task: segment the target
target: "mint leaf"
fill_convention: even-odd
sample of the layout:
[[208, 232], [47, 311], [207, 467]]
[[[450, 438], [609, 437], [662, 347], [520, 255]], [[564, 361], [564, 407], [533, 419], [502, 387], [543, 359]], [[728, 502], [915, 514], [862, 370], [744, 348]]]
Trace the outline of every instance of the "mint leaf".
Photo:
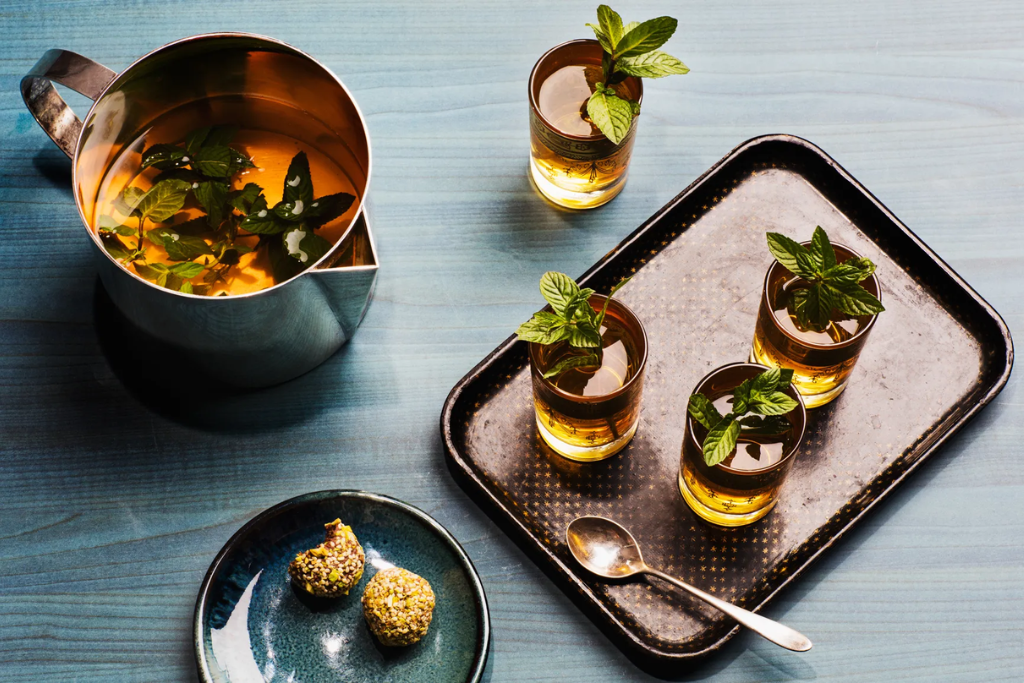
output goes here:
[[199, 275], [204, 270], [204, 266], [202, 264], [189, 261], [187, 262], [177, 263], [169, 267], [168, 271], [177, 275], [185, 279], [190, 279]]
[[202, 238], [191, 236], [179, 235], [177, 239], [170, 236], [164, 240], [164, 247], [170, 260], [175, 261], [190, 261], [201, 256], [214, 254], [208, 244]]
[[126, 216], [138, 216], [137, 207], [147, 192], [133, 186], [128, 186], [123, 189], [121, 193], [113, 202], [115, 209]]
[[215, 229], [219, 227], [228, 211], [228, 197], [229, 187], [227, 183], [218, 181], [202, 181], [194, 189], [194, 193], [197, 200], [207, 213], [207, 221], [210, 227]]
[[191, 294], [194, 293], [193, 286], [191, 282], [185, 279], [181, 284], [179, 291], [183, 293]]
[[827, 290], [834, 307], [849, 315], [856, 316], [877, 314], [885, 310], [880, 301], [873, 295], [857, 283], [835, 282], [828, 282], [821, 287]]
[[318, 229], [324, 225], [342, 216], [351, 208], [355, 201], [355, 197], [347, 193], [337, 193], [316, 199], [310, 206], [311, 215], [307, 216], [307, 224], [314, 229]]
[[142, 217], [158, 223], [166, 222], [174, 216], [182, 207], [191, 187], [187, 182], [179, 180], [165, 180], [156, 184], [147, 192], [143, 195], [136, 208]]
[[817, 226], [813, 234], [809, 251], [819, 271], [824, 271], [836, 265], [836, 258], [834, 250], [826, 233], [820, 226]]
[[566, 306], [564, 318], [570, 320], [577, 318], [590, 321], [592, 315], [592, 309], [589, 304], [590, 297], [595, 294], [595, 290], [588, 288], [583, 288], [572, 298]]
[[626, 277], [614, 286], [607, 296], [601, 311], [595, 321], [595, 326], [598, 330], [603, 323], [609, 304], [613, 296], [624, 286], [631, 280], [631, 277]]
[[773, 435], [785, 433], [792, 428], [792, 424], [786, 419], [779, 415], [773, 415], [769, 416], [750, 416], [739, 419], [742, 429], [742, 435]]
[[204, 146], [196, 152], [192, 164], [194, 168], [204, 175], [209, 177], [224, 178], [231, 176], [231, 166], [233, 158], [232, 151], [227, 146], [219, 145], [217, 146]]
[[283, 196], [283, 203], [287, 203], [296, 214], [303, 214], [309, 208], [313, 201], [313, 189], [307, 155], [303, 152], [299, 152], [291, 161], [284, 181]]
[[815, 284], [804, 290], [795, 290], [793, 294], [797, 291], [806, 291], [802, 298], [793, 298], [797, 309], [798, 320], [805, 328], [808, 324], [815, 328], [822, 330], [828, 326], [834, 304], [830, 291], [825, 289], [822, 285]]
[[301, 199], [293, 202], [280, 202], [273, 207], [272, 211], [279, 219], [291, 223], [300, 223], [305, 221], [307, 210], [310, 206], [303, 203]]
[[587, 23], [586, 26], [592, 28], [598, 41], [601, 45], [605, 53], [609, 54], [615, 49], [605, 32], [597, 25]]
[[208, 129], [204, 140], [202, 141], [201, 146], [205, 147], [228, 146], [233, 141], [239, 130], [238, 126], [230, 125], [219, 125]]
[[749, 410], [762, 415], [780, 415], [790, 412], [798, 406], [798, 402], [783, 392], [776, 391], [766, 395], [757, 395], [756, 400], [749, 405]]
[[250, 213], [245, 217], [239, 226], [243, 230], [255, 234], [279, 234], [289, 229], [289, 225], [278, 220], [276, 216], [268, 207], [265, 197], [261, 194], [253, 203], [250, 209]]
[[579, 367], [600, 367], [601, 363], [601, 359], [599, 355], [595, 354], [590, 354], [586, 356], [571, 356], [560, 361], [554, 366], [542, 374], [544, 378], [550, 378], [560, 375], [567, 370]]
[[580, 348], [601, 348], [602, 344], [602, 337], [591, 321], [577, 321], [574, 325], [569, 327], [570, 333], [570, 344], [575, 347]]
[[685, 74], [690, 71], [680, 60], [666, 53], [656, 50], [638, 56], [622, 59], [616, 63], [615, 70], [631, 76], [645, 78], [660, 78], [676, 74]]
[[581, 290], [573, 279], [561, 272], [548, 271], [540, 278], [540, 290], [542, 295], [551, 307], [555, 313], [567, 319], [566, 315], [567, 307]]
[[763, 372], [756, 376], [751, 385], [751, 394], [769, 394], [775, 391], [779, 384], [781, 379], [782, 373], [779, 368], [774, 368]]
[[175, 145], [165, 144], [156, 144], [151, 146], [143, 152], [141, 168], [146, 168], [151, 166], [163, 170], [173, 169], [182, 166], [187, 162], [182, 159], [186, 154], [186, 150]]
[[860, 281], [867, 278], [875, 272], [876, 268], [875, 264], [870, 259], [862, 257], [857, 258], [852, 258], [844, 261], [842, 265], [852, 266], [861, 270]]
[[282, 233], [281, 239], [287, 254], [298, 262], [307, 266], [311, 265], [320, 259], [334, 246], [327, 240], [314, 233], [311, 228], [302, 225], [288, 229]]
[[185, 138], [185, 147], [188, 153], [195, 155], [203, 145], [212, 128], [211, 126], [206, 126], [193, 131]]
[[705, 463], [710, 467], [717, 465], [727, 459], [735, 449], [740, 431], [740, 424], [731, 416], [727, 416], [712, 428], [705, 439], [702, 447]]
[[615, 144], [619, 144], [629, 132], [633, 121], [633, 108], [628, 101], [620, 98], [611, 90], [598, 83], [598, 90], [594, 92], [588, 100], [587, 107], [588, 114], [591, 120], [609, 140]]
[[866, 277], [861, 267], [844, 263], [830, 267], [822, 273], [822, 280], [829, 283], [858, 283]]
[[248, 156], [233, 147], [228, 147], [231, 155], [230, 166], [230, 175], [233, 175], [242, 169], [251, 168], [255, 168], [256, 166]]
[[710, 431], [724, 418], [709, 399], [703, 394], [697, 393], [690, 396], [688, 404], [688, 414]]
[[169, 271], [165, 265], [160, 263], [155, 263], [146, 265], [135, 262], [134, 267], [139, 275], [149, 280], [153, 281], [161, 287], [165, 287], [168, 281]]
[[228, 193], [227, 198], [228, 203], [244, 215], [248, 215], [255, 201], [262, 194], [262, 188], [258, 185], [254, 183], [248, 183], [240, 190], [234, 190]]
[[766, 233], [769, 250], [779, 263], [788, 270], [798, 276], [808, 279], [812, 279], [817, 275], [813, 266], [813, 260], [807, 248], [782, 234], [773, 232]]
[[570, 335], [570, 331], [562, 318], [552, 313], [542, 311], [534, 314], [533, 318], [521, 325], [516, 331], [518, 338], [528, 342], [543, 344], [551, 344], [568, 339]]
[[622, 36], [615, 46], [613, 56], [616, 60], [624, 58], [633, 57], [655, 50], [663, 45], [675, 32], [677, 25], [677, 20], [666, 16], [649, 20], [641, 23]]
[[135, 236], [137, 233], [137, 229], [131, 227], [120, 223], [111, 216], [104, 215], [99, 218], [98, 225], [98, 231], [102, 233], [113, 233], [124, 236]]
[[597, 12], [601, 30], [607, 38], [612, 49], [605, 50], [612, 53], [623, 36], [623, 25], [620, 15], [613, 10], [608, 6], [603, 4], [598, 7]]
[[124, 245], [117, 237], [114, 233], [100, 233], [99, 236], [101, 243], [108, 254], [116, 260], [121, 261], [129, 258], [132, 254], [131, 250]]
[[754, 378], [749, 378], [741, 383], [733, 392], [733, 397], [732, 412], [738, 415], [742, 415], [748, 412]]

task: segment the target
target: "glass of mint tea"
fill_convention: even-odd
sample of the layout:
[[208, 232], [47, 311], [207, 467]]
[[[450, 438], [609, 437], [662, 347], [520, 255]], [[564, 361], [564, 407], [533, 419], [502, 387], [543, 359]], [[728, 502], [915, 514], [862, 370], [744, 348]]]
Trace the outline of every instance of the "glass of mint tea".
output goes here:
[[[647, 337], [642, 323], [628, 307], [616, 299], [611, 299], [600, 329], [601, 341], [600, 353], [571, 346], [568, 340], [549, 345], [530, 342], [529, 349], [536, 423], [540, 436], [554, 451], [569, 459], [586, 462], [601, 460], [613, 456], [626, 446], [637, 430], [647, 355]], [[605, 295], [593, 294], [588, 303], [595, 312], [605, 307]], [[578, 358], [581, 363], [548, 377], [543, 376], [560, 364], [564, 367]]]
[[[734, 446], [721, 454], [719, 463], [709, 464], [703, 448], [710, 430], [690, 413], [686, 419], [678, 480], [678, 486], [684, 500], [697, 515], [716, 526], [735, 527], [753, 523], [768, 514], [778, 501], [781, 488], [793, 464], [805, 431], [806, 412], [802, 399], [792, 384], [776, 389], [788, 398], [791, 409], [786, 414], [769, 416], [746, 411], [736, 419], [738, 428]], [[749, 381], [770, 368], [752, 363], [735, 363], [715, 369], [699, 382], [693, 393], [705, 396], [720, 416], [728, 417], [736, 408], [735, 391], [745, 381]]]
[[[803, 322], [794, 307], [800, 291], [807, 289], [808, 281], [796, 275], [776, 260], [766, 272], [749, 361], [773, 367], [789, 368], [794, 371], [793, 384], [802, 396], [807, 408], [812, 409], [829, 403], [845, 389], [850, 375], [879, 314], [851, 315], [833, 307], [824, 325]], [[850, 248], [839, 244], [831, 244], [838, 264], [866, 260]], [[873, 273], [859, 282], [860, 286], [878, 300], [882, 299], [878, 278]], [[801, 246], [810, 247], [812, 242], [806, 241]]]

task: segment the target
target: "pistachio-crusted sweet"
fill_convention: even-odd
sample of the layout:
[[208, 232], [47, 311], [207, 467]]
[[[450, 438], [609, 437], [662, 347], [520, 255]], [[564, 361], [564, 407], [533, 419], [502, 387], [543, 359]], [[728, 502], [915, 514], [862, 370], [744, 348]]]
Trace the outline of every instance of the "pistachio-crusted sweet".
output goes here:
[[343, 526], [339, 518], [325, 525], [326, 533], [326, 541], [316, 547], [298, 554], [289, 566], [289, 573], [293, 580], [308, 593], [320, 597], [336, 597], [347, 594], [359, 581], [362, 576], [365, 558], [363, 550], [350, 526]]
[[417, 642], [425, 636], [430, 625], [435, 604], [435, 594], [427, 580], [405, 569], [395, 567], [378, 572], [367, 584], [362, 599], [364, 615], [371, 630], [382, 644], [388, 646], [406, 646]]

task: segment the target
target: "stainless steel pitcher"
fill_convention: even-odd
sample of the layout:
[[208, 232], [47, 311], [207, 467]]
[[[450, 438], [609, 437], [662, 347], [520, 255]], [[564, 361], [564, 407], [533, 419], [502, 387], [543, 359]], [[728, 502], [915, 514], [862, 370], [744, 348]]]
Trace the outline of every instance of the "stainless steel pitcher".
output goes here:
[[[255, 387], [280, 383], [313, 369], [333, 354], [352, 336], [368, 306], [379, 265], [365, 211], [371, 168], [370, 140], [363, 116], [348, 90], [334, 74], [307, 54], [274, 39], [243, 33], [214, 33], [179, 40], [149, 53], [118, 74], [83, 56], [63, 50], [49, 50], [20, 83], [24, 101], [41, 126], [72, 160], [74, 197], [93, 247], [101, 279], [112, 300], [131, 321], [153, 336], [185, 351], [205, 374], [236, 386]], [[301, 124], [287, 133], [320, 150], [344, 169], [359, 169], [351, 180], [357, 189], [356, 215], [346, 233], [321, 260], [296, 277], [258, 292], [213, 298], [164, 289], [120, 266], [105, 250], [92, 226], [101, 178], [119, 152], [156, 118], [182, 105], [214, 97], [246, 95], [286, 102], [316, 122], [318, 133], [305, 140]], [[53, 87], [54, 81], [95, 100], [84, 120], [79, 120]]]

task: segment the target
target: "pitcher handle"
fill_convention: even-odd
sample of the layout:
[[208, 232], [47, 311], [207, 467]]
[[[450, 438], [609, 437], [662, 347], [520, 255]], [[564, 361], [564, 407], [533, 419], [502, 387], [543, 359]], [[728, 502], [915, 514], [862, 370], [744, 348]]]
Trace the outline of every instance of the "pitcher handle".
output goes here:
[[69, 158], [73, 158], [83, 124], [54, 88], [53, 82], [66, 86], [93, 100], [98, 97], [117, 74], [113, 71], [92, 60], [73, 52], [57, 49], [48, 50], [21, 81], [21, 91], [26, 105], [42, 128]]

